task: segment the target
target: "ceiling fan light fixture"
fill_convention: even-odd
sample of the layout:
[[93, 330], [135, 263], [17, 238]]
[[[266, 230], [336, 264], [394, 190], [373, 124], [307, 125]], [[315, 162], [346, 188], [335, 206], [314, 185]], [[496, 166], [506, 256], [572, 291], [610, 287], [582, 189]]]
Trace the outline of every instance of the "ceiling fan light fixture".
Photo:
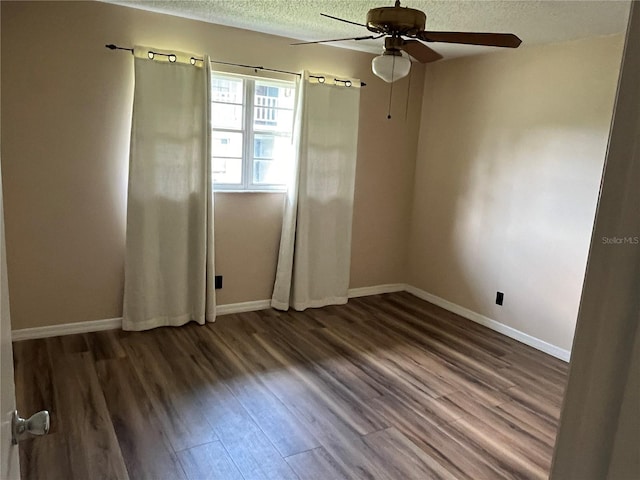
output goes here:
[[387, 83], [392, 83], [408, 75], [411, 67], [411, 63], [410, 59], [402, 55], [399, 51], [393, 52], [385, 51], [382, 55], [375, 57], [372, 61], [372, 72]]

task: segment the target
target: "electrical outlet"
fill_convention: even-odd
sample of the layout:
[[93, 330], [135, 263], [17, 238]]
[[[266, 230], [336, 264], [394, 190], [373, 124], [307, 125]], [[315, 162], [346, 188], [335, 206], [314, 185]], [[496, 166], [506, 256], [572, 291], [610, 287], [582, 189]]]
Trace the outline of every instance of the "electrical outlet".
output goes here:
[[499, 291], [498, 291], [496, 295], [496, 304], [502, 306], [503, 304], [504, 297], [504, 293]]
[[223, 287], [223, 276], [221, 275], [216, 275], [215, 278], [215, 289], [222, 289]]

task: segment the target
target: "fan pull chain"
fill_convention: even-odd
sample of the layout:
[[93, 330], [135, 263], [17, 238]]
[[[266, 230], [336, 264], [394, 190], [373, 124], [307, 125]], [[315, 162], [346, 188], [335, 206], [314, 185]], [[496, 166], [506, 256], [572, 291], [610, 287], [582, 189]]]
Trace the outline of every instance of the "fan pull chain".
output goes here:
[[392, 96], [394, 80], [393, 76], [395, 72], [395, 56], [393, 56], [392, 67], [392, 74], [390, 86], [390, 90], [388, 108], [388, 114], [387, 119], [391, 119], [391, 113]]
[[405, 122], [407, 121], [408, 117], [408, 110], [410, 93], [412, 72], [413, 68], [411, 68], [409, 72], [408, 83], [407, 93], [405, 109]]

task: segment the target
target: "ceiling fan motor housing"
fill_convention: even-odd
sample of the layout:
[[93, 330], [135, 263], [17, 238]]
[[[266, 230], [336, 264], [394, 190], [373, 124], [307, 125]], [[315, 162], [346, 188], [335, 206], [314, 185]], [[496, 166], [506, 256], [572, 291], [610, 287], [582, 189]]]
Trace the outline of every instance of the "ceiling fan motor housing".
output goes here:
[[401, 50], [406, 41], [399, 37], [389, 36], [385, 38], [385, 44], [383, 52], [383, 55], [393, 55], [400, 56], [402, 55]]
[[383, 34], [398, 35], [405, 35], [412, 36], [425, 29], [426, 19], [426, 15], [421, 11], [405, 7], [399, 7], [398, 2], [396, 6], [392, 7], [383, 7], [371, 9], [367, 14], [367, 29], [375, 33]]

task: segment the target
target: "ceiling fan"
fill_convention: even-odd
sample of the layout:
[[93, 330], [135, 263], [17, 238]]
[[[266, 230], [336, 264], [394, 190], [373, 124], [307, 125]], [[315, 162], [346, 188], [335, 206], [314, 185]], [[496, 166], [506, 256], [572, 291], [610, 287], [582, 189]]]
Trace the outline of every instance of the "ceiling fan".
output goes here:
[[373, 73], [387, 82], [391, 83], [405, 76], [409, 73], [411, 62], [408, 57], [402, 55], [402, 50], [421, 63], [433, 62], [444, 58], [439, 53], [433, 50], [422, 42], [437, 42], [515, 48], [521, 44], [521, 39], [510, 33], [445, 32], [431, 31], [425, 31], [426, 15], [420, 10], [400, 6], [400, 0], [395, 0], [395, 6], [374, 8], [368, 11], [366, 25], [321, 13], [322, 16], [343, 22], [364, 27], [376, 35], [295, 43], [291, 45], [315, 44], [349, 40], [360, 41], [385, 37], [385, 42], [383, 54], [373, 59], [372, 64]]

